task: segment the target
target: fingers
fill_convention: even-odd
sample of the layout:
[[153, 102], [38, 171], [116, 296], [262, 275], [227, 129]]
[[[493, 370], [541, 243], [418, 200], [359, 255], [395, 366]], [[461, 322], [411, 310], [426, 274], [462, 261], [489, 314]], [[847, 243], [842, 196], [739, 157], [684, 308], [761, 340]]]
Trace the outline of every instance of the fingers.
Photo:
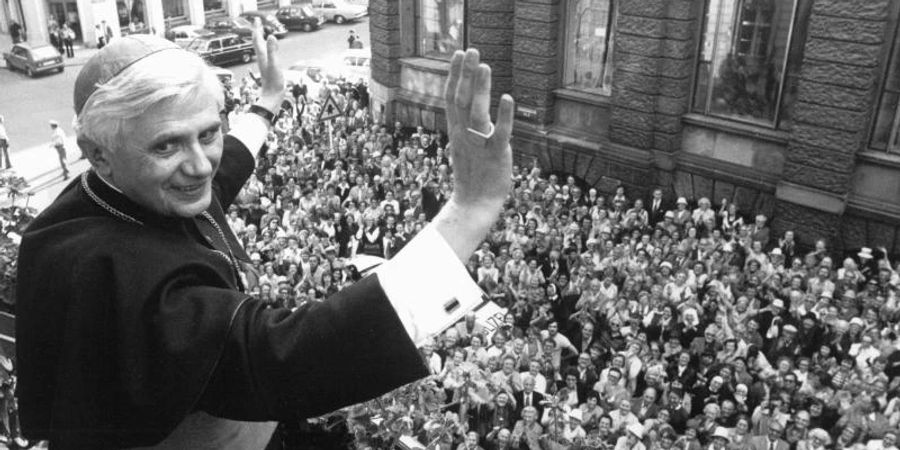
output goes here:
[[277, 40], [274, 35], [270, 35], [266, 41], [267, 59], [267, 65], [270, 67], [278, 67], [277, 54], [278, 48], [278, 44]]
[[452, 57], [447, 82], [445, 86], [445, 96], [446, 112], [448, 120], [448, 129], [452, 129], [457, 122], [455, 103], [455, 98], [459, 80], [461, 76], [461, 72], [464, 55], [463, 51], [456, 51]]
[[261, 21], [258, 17], [254, 19], [253, 26], [254, 24], [252, 38], [259, 66], [261, 71], [266, 67], [267, 63], [268, 53], [266, 49], [264, 34], [264, 29]]
[[[475, 49], [468, 49], [465, 54], [462, 66], [462, 73], [455, 96], [455, 104], [457, 108], [457, 118], [465, 120], [469, 120], [469, 110], [471, 106], [474, 89], [473, 85], [479, 69], [479, 52]], [[462, 125], [468, 126], [466, 123]]]
[[489, 66], [485, 64], [480, 64], [476, 70], [476, 74], [474, 78], [471, 108], [469, 112], [469, 127], [477, 131], [484, 133], [489, 133], [491, 124], [490, 120], [491, 70]]
[[504, 142], [508, 143], [511, 137], [512, 133], [514, 117], [515, 105], [513, 98], [509, 94], [505, 94], [501, 97], [498, 109], [497, 122], [496, 122], [494, 138], [500, 142]]

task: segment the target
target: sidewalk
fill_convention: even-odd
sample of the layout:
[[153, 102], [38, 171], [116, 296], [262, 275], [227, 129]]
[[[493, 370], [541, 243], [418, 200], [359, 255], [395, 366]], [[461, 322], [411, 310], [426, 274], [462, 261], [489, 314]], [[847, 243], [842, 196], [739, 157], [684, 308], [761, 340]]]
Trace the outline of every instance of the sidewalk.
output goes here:
[[[84, 44], [76, 44], [73, 46], [75, 54], [73, 58], [64, 58], [64, 64], [66, 67], [81, 66], [85, 64], [89, 58], [97, 52], [97, 49], [92, 46], [87, 46]], [[13, 45], [11, 37], [7, 34], [0, 33], [0, 53], [9, 52]], [[37, 42], [32, 45], [42, 44], [45, 42]], [[5, 69], [5, 60], [3, 60], [3, 66]]]
[[16, 175], [25, 179], [29, 187], [26, 189], [27, 195], [11, 199], [4, 195], [0, 197], [0, 207], [14, 205], [33, 207], [40, 210], [47, 207], [70, 181], [78, 176], [89, 168], [89, 163], [85, 160], [80, 160], [81, 152], [76, 143], [73, 135], [66, 140], [67, 156], [67, 164], [70, 174], [69, 180], [63, 180], [62, 173], [56, 151], [49, 143], [29, 148], [11, 155], [12, 170]]

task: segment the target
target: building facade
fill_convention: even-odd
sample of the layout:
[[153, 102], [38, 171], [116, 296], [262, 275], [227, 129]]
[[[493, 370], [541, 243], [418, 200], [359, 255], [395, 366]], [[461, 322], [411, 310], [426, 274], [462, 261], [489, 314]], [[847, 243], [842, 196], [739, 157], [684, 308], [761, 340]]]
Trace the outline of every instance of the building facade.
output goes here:
[[[76, 42], [91, 47], [96, 45], [98, 32], [107, 32], [105, 24], [114, 37], [135, 33], [152, 33], [162, 36], [166, 30], [174, 26], [191, 24], [201, 26], [211, 19], [238, 15], [242, 12], [291, 5], [291, 0], [0, 0], [0, 33], [9, 34], [11, 22], [24, 26], [28, 42], [49, 42], [49, 31], [52, 26], [67, 22], [76, 33]], [[303, 0], [292, 0], [302, 4]]]
[[900, 0], [371, 0], [371, 28], [374, 113], [387, 123], [394, 120], [441, 129], [445, 127], [441, 92], [448, 69], [448, 55], [458, 48], [475, 47], [492, 67], [495, 94], [510, 92], [517, 102], [513, 147], [517, 164], [537, 162], [542, 169], [570, 173], [606, 194], [623, 184], [632, 198], [646, 198], [654, 187], [663, 187], [668, 199], [709, 197], [716, 206], [724, 199], [737, 204], [742, 211], [767, 214], [777, 235], [790, 228], [805, 245], [822, 236], [835, 249], [884, 246], [891, 254], [900, 254], [900, 117], [897, 110], [900, 97]]

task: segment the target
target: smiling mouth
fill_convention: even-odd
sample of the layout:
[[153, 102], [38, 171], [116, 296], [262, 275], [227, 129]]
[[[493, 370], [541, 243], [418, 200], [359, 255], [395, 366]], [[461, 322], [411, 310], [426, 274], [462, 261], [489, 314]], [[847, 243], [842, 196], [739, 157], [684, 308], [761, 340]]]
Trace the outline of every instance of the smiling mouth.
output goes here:
[[202, 182], [194, 184], [181, 186], [173, 186], [172, 189], [179, 193], [191, 195], [192, 194], [196, 194], [200, 192], [205, 188], [206, 182]]

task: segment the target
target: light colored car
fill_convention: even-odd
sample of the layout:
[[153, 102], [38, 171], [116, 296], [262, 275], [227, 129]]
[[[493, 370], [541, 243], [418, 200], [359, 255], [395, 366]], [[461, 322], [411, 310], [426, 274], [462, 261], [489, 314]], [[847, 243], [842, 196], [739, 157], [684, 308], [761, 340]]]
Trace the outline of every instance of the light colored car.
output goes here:
[[344, 52], [336, 68], [344, 78], [354, 82], [361, 78], [368, 81], [371, 75], [371, 53], [369, 49], [349, 49]]
[[339, 24], [360, 19], [368, 15], [368, 7], [362, 5], [349, 3], [345, 0], [313, 0], [312, 5], [314, 11], [322, 15], [326, 21], [331, 21]]
[[32, 47], [24, 43], [20, 43], [14, 45], [10, 51], [3, 54], [6, 63], [6, 67], [11, 70], [23, 70], [29, 77], [33, 77], [40, 73], [55, 71], [62, 72], [64, 68], [63, 58], [55, 48], [49, 45], [39, 45]]
[[194, 25], [182, 25], [171, 28], [166, 34], [168, 39], [170, 39], [183, 48], [187, 47], [193, 40], [199, 37], [209, 36], [215, 33], [202, 27]]
[[307, 94], [308, 98], [316, 99], [320, 98], [327, 85], [337, 82], [339, 78], [335, 73], [331, 63], [324, 62], [320, 60], [313, 61], [305, 60], [301, 60], [296, 62], [283, 72], [284, 77], [288, 86], [296, 85], [305, 85], [307, 88]]

